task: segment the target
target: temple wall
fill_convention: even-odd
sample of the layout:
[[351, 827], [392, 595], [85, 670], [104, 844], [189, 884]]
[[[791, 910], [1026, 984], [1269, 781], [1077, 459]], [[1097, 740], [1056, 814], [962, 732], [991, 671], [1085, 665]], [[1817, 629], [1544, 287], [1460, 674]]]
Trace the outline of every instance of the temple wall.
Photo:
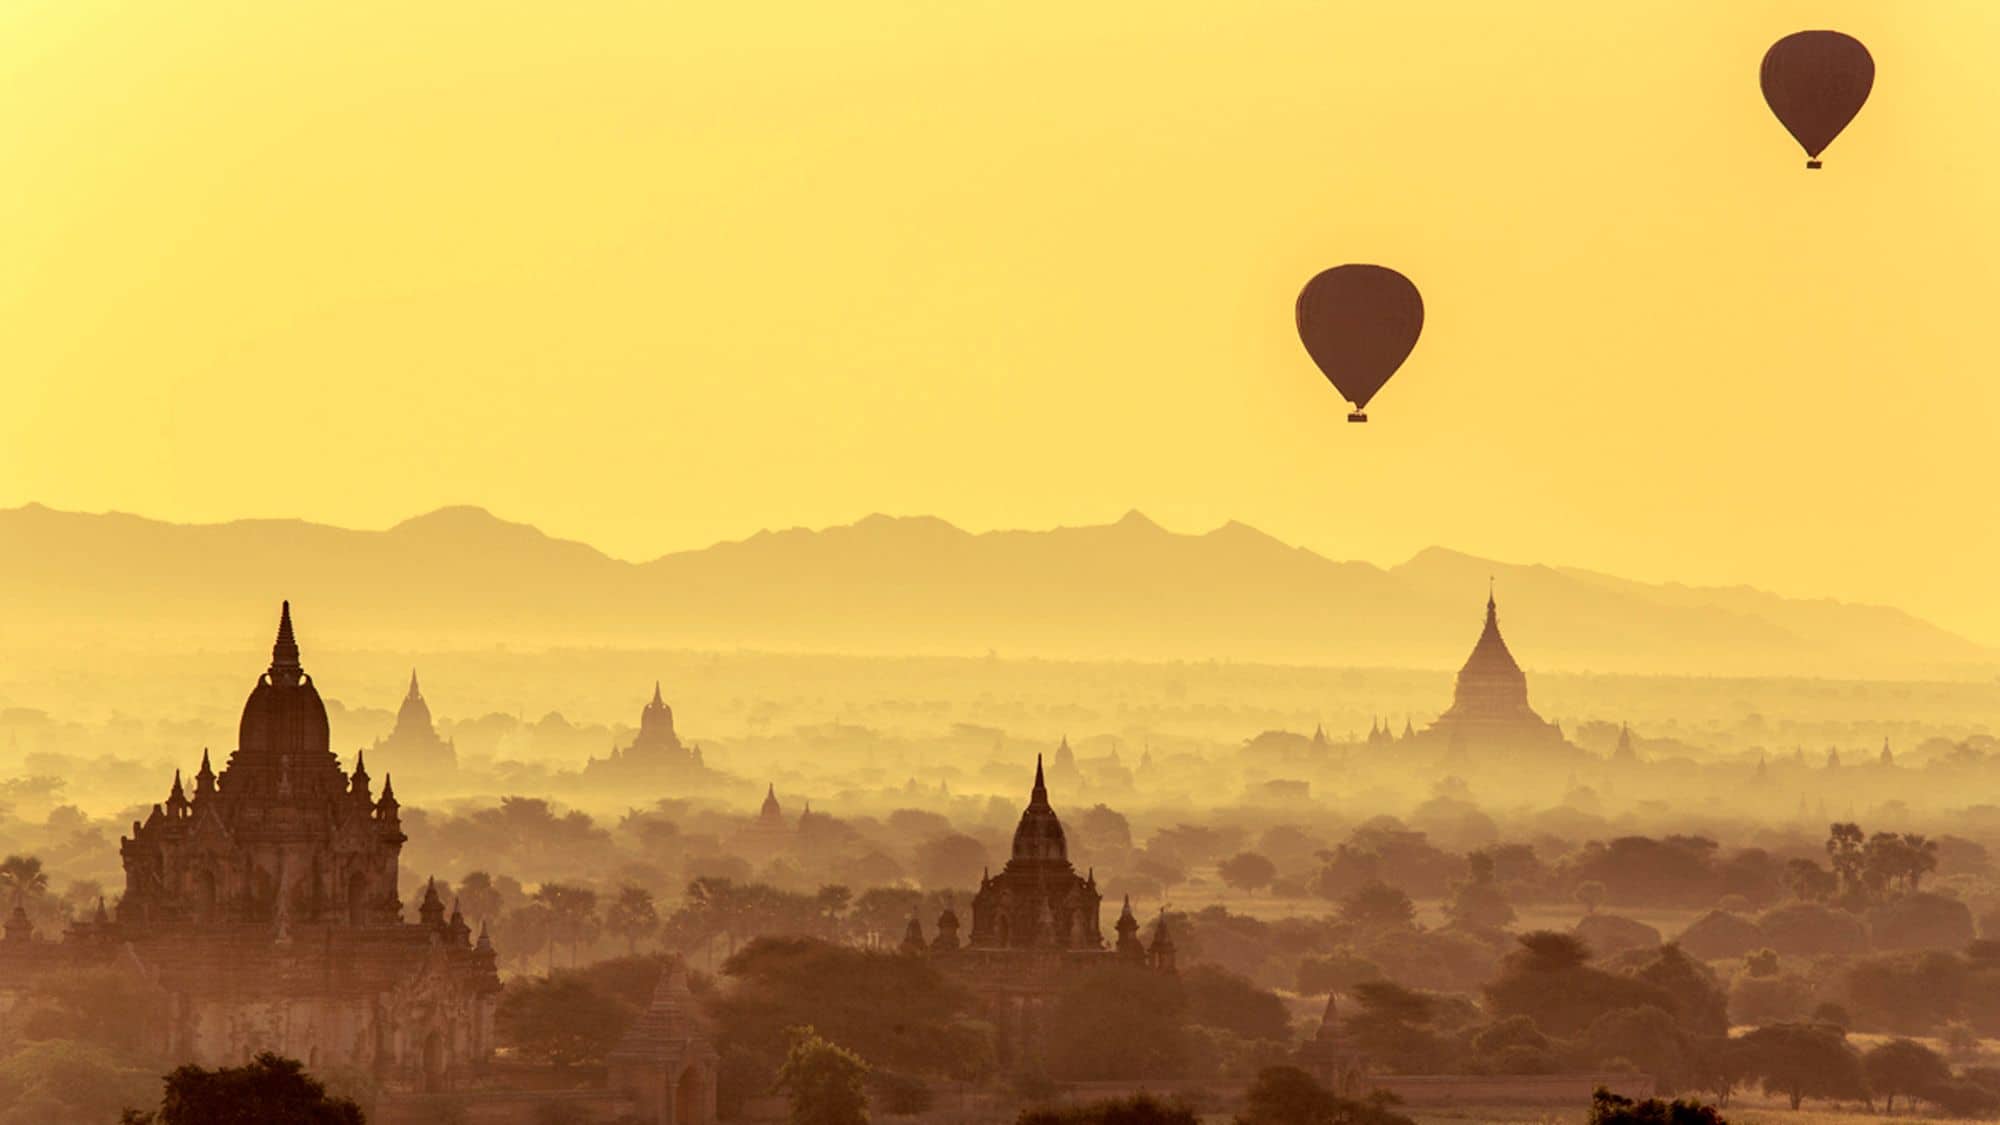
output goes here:
[[[573, 1111], [580, 1120], [594, 1124], [624, 1121], [636, 1112], [636, 1103], [630, 1095], [612, 1090], [560, 1091], [493, 1090], [448, 1094], [403, 1094], [386, 1096], [378, 1100], [370, 1120], [371, 1125], [432, 1125], [439, 1120], [460, 1120], [469, 1125], [534, 1125], [545, 1106], [558, 1105]], [[463, 1113], [461, 1118], [446, 1117], [455, 1110]]]
[[372, 1069], [375, 1063], [375, 1027], [371, 999], [364, 997], [261, 998], [257, 999], [202, 999], [177, 996], [179, 1013], [175, 1050], [179, 1056], [207, 1066], [237, 1065], [264, 1050], [304, 1061], [309, 1068], [336, 1066]]

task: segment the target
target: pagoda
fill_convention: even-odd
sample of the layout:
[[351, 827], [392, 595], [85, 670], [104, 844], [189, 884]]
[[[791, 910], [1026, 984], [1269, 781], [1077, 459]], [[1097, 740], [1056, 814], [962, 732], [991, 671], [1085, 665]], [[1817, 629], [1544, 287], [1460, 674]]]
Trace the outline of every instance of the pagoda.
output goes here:
[[[268, 668], [257, 680], [241, 715], [237, 745], [219, 774], [205, 751], [190, 794], [177, 773], [168, 794], [120, 843], [126, 888], [114, 911], [73, 925], [60, 947], [70, 965], [116, 962], [141, 979], [154, 1002], [131, 1016], [152, 1028], [154, 1045], [169, 1058], [211, 1066], [240, 1064], [263, 1050], [295, 1057], [311, 1068], [348, 1067], [372, 1075], [387, 1089], [446, 1091], [482, 1072], [493, 1047], [492, 1024], [500, 989], [494, 949], [482, 930], [477, 941], [460, 913], [429, 884], [412, 923], [403, 919], [397, 864], [405, 837], [394, 787], [386, 774], [379, 798], [358, 752], [350, 775], [330, 749], [328, 714], [312, 677], [304, 670], [286, 602]], [[0, 989], [33, 985], [0, 965]]]

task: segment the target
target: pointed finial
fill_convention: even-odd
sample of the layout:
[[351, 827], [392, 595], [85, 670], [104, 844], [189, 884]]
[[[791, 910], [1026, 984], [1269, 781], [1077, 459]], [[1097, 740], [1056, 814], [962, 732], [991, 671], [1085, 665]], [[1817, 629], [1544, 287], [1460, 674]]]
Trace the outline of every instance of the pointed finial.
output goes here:
[[1044, 775], [1042, 754], [1038, 753], [1035, 776], [1031, 796], [1031, 804], [1047, 804], [1047, 793]]
[[[273, 648], [273, 659], [271, 669], [273, 673], [297, 673], [300, 668], [300, 655], [289, 610], [289, 600], [281, 604], [281, 618]], [[287, 678], [289, 682], [296, 682], [296, 675]]]
[[665, 707], [662, 693], [660, 681], [656, 680], [655, 691], [651, 704], [654, 707]]
[[421, 694], [420, 691], [416, 669], [413, 667], [411, 671], [411, 675], [408, 693], [409, 698], [419, 698]]

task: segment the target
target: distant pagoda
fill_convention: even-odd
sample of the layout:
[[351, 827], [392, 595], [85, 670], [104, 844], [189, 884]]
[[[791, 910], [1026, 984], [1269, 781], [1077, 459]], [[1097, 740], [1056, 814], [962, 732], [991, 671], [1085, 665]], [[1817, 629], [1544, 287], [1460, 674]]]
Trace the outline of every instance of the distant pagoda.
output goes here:
[[592, 781], [636, 781], [647, 782], [674, 779], [688, 779], [706, 772], [700, 746], [684, 746], [676, 731], [672, 708], [665, 701], [660, 683], [656, 681], [654, 696], [642, 711], [640, 728], [632, 743], [622, 748], [614, 748], [607, 758], [589, 760], [584, 777]]
[[416, 671], [412, 669], [408, 691], [399, 709], [394, 728], [388, 736], [377, 740], [371, 748], [378, 765], [391, 772], [404, 774], [406, 781], [413, 778], [431, 779], [447, 777], [457, 771], [455, 744], [437, 734], [430, 710], [420, 688]]
[[1526, 677], [1500, 633], [1495, 596], [1489, 591], [1483, 630], [1456, 678], [1453, 705], [1420, 735], [1423, 742], [1442, 742], [1455, 750], [1476, 751], [1483, 748], [1554, 748], [1566, 745], [1559, 729], [1541, 718], [1529, 703]]

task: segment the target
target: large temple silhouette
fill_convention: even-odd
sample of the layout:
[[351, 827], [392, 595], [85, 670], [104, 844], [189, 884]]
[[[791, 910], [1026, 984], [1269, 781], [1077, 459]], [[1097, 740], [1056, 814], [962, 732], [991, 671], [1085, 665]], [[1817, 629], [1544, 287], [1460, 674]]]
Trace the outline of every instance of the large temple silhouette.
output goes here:
[[977, 995], [998, 1030], [1002, 1064], [1019, 1065], [1040, 1054], [1045, 1041], [1047, 1010], [1071, 972], [1120, 964], [1176, 972], [1174, 946], [1164, 918], [1156, 923], [1151, 943], [1142, 943], [1128, 897], [1114, 928], [1117, 943], [1107, 948], [1100, 926], [1101, 899], [1093, 871], [1080, 875], [1068, 859], [1066, 836], [1049, 797], [1039, 754], [1030, 798], [1014, 833], [1010, 858], [999, 874], [986, 873], [973, 899], [970, 934], [961, 940], [961, 920], [949, 902], [937, 920], [933, 939], [926, 940], [920, 918], [912, 917], [902, 947], [905, 953], [927, 956]]
[[1501, 635], [1495, 596], [1489, 591], [1483, 628], [1471, 652], [1457, 675], [1452, 706], [1422, 732], [1406, 732], [1403, 739], [1383, 741], [1407, 742], [1452, 753], [1476, 753], [1483, 750], [1550, 750], [1569, 749], [1559, 728], [1539, 717], [1529, 702], [1526, 676]]
[[[493, 945], [427, 883], [412, 922], [404, 920], [397, 875], [404, 834], [400, 805], [387, 772], [378, 798], [360, 751], [350, 774], [331, 750], [327, 707], [302, 663], [288, 603], [283, 605], [269, 668], [260, 676], [243, 709], [236, 748], [218, 774], [205, 750], [190, 794], [177, 771], [167, 796], [120, 842], [127, 887], [116, 907], [70, 926], [59, 942], [37, 935], [19, 903], [0, 929], [0, 1027], [20, 1000], [56, 973], [110, 965], [138, 980], [144, 998], [124, 1018], [149, 1030], [154, 1050], [178, 1064], [239, 1065], [263, 1050], [298, 1059], [315, 1071], [346, 1069], [371, 1075], [382, 1091], [377, 1107], [384, 1120], [429, 1120], [468, 1097], [507, 1120], [523, 1120], [549, 1093], [497, 1086], [488, 1068], [500, 984]], [[663, 970], [651, 1004], [610, 1055], [604, 1083], [561, 1094], [598, 1118], [654, 1125], [713, 1125], [717, 1054], [689, 993], [684, 965]]]
[[377, 797], [360, 754], [350, 775], [330, 749], [327, 711], [311, 675], [304, 670], [286, 602], [268, 669], [260, 676], [243, 709], [236, 748], [218, 774], [205, 751], [190, 794], [177, 773], [167, 797], [120, 842], [126, 885], [115, 910], [73, 926], [60, 944], [23, 935], [0, 948], [0, 988], [31, 988], [42, 972], [89, 964], [118, 963], [143, 981], [153, 1009], [131, 1013], [154, 1029], [156, 1046], [170, 1058], [210, 1065], [236, 1064], [265, 1049], [300, 1059], [312, 1068], [345, 1067], [372, 1074], [387, 1088], [436, 1091], [467, 1082], [482, 1070], [492, 1050], [492, 1018], [500, 988], [493, 946], [427, 885], [414, 922], [404, 922], [397, 865], [405, 837], [390, 777]]

